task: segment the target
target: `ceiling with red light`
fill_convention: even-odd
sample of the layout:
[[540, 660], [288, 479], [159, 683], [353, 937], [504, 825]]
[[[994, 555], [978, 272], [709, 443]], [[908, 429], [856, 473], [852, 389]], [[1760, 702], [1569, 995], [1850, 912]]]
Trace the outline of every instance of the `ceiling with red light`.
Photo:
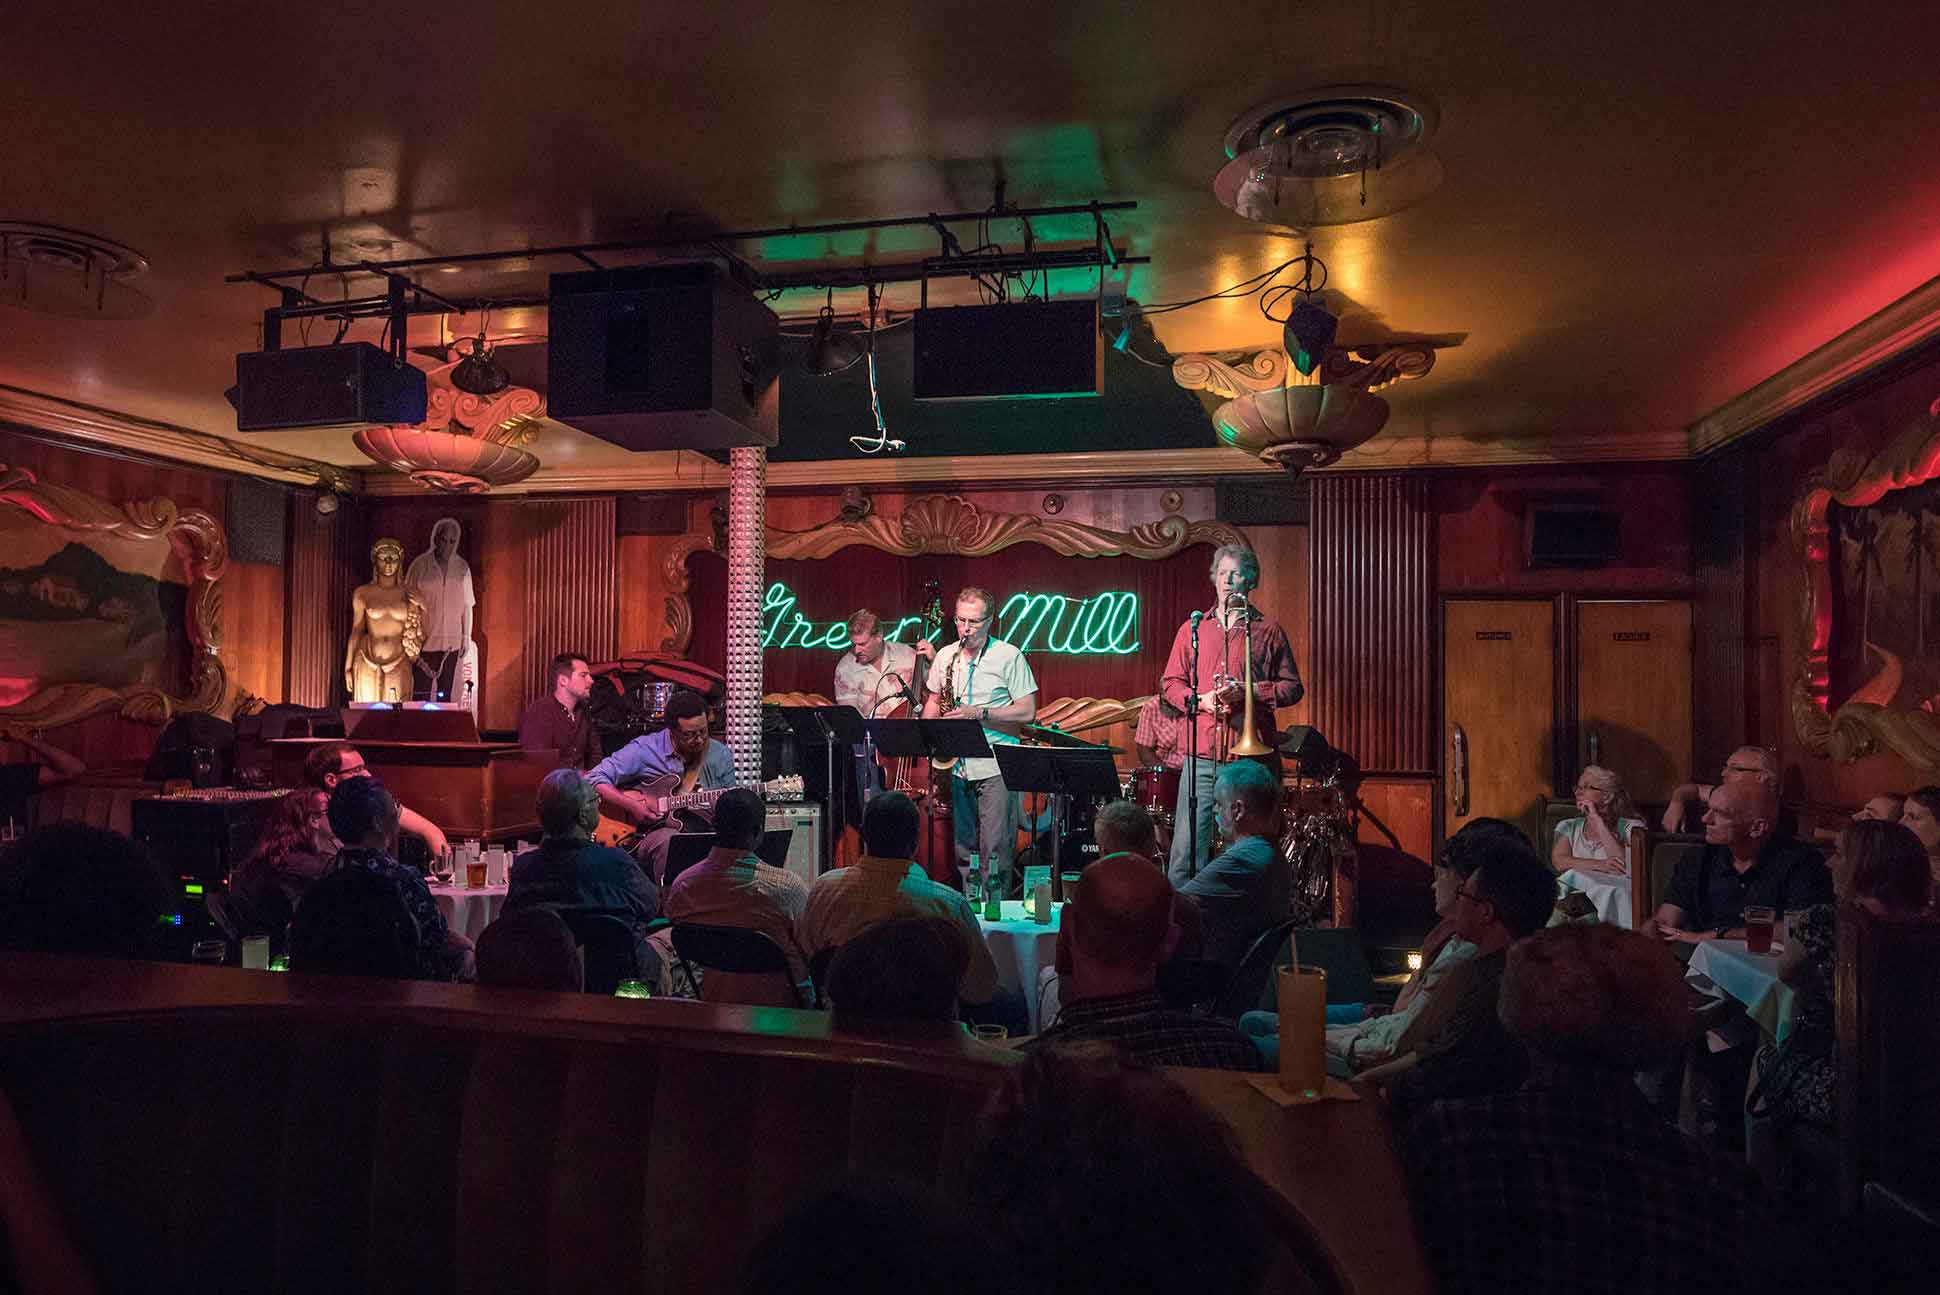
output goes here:
[[[1722, 1], [1670, 9], [1563, 0], [1541, 6], [1497, 0], [1292, 5], [640, 3], [83, 6], [15, 0], [0, 47], [0, 218], [83, 228], [147, 255], [152, 313], [127, 322], [55, 318], [0, 306], [0, 384], [233, 437], [233, 353], [255, 347], [269, 292], [223, 275], [313, 262], [326, 238], [339, 259], [400, 257], [645, 236], [672, 226], [729, 230], [984, 208], [996, 189], [1020, 206], [1132, 198], [1140, 207], [1110, 221], [1122, 244], [1152, 261], [1129, 271], [1129, 295], [1149, 304], [1201, 296], [1298, 254], [1301, 236], [1241, 220], [1212, 197], [1227, 125], [1275, 94], [1335, 83], [1392, 84], [1434, 100], [1444, 183], [1421, 204], [1379, 220], [1311, 232], [1343, 314], [1342, 342], [1425, 334], [1450, 340], [1429, 378], [1391, 389], [1389, 435], [1548, 445], [1567, 455], [1602, 438], [1669, 435], [1940, 273], [1940, 153], [1928, 140], [1933, 64], [1923, 6]], [[1153, 319], [1171, 352], [1267, 346], [1279, 337], [1251, 298], [1210, 303]], [[936, 250], [923, 231], [843, 239], [783, 238], [738, 249], [759, 267], [907, 260]], [[556, 260], [425, 275], [438, 291], [495, 298], [539, 294]], [[244, 438], [340, 463], [362, 461], [342, 429]], [[622, 461], [626, 452], [558, 427], [533, 448], [549, 463]], [[543, 312], [502, 310], [493, 330], [543, 332]], [[366, 278], [308, 283], [318, 296], [372, 291]], [[793, 293], [777, 304], [786, 316], [813, 316], [820, 293]], [[437, 343], [440, 321], [417, 320], [413, 345]], [[892, 310], [915, 306], [913, 285], [888, 290]], [[1016, 226], [995, 222], [989, 236], [1015, 246]], [[960, 282], [937, 299], [975, 300]]]

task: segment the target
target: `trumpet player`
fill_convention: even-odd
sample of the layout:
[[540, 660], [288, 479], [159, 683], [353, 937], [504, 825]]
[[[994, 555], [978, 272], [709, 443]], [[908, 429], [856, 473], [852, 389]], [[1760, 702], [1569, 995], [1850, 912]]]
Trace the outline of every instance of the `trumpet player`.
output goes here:
[[[1244, 544], [1226, 544], [1215, 550], [1210, 572], [1214, 598], [1211, 609], [1196, 612], [1177, 630], [1162, 680], [1161, 693], [1167, 702], [1186, 716], [1185, 746], [1187, 753], [1182, 772], [1168, 871], [1175, 885], [1182, 884], [1210, 858], [1214, 826], [1214, 784], [1220, 768], [1230, 762], [1241, 733], [1246, 701], [1243, 684], [1250, 655], [1255, 733], [1269, 748], [1278, 744], [1274, 708], [1297, 703], [1305, 693], [1284, 629], [1252, 607], [1249, 596], [1259, 581], [1258, 557]], [[1277, 752], [1264, 758], [1277, 784], [1280, 764]]]
[[[995, 601], [989, 591], [972, 586], [961, 589], [955, 605], [956, 641], [940, 649], [928, 673], [925, 718], [975, 719], [983, 726], [985, 740], [994, 745], [1019, 742], [1020, 727], [1035, 718], [1037, 684], [1030, 666], [1018, 648], [991, 635]], [[1006, 786], [995, 758], [963, 758], [956, 765], [956, 775], [963, 779], [977, 808], [978, 852], [987, 884], [996, 885], [1000, 895], [1008, 893], [1015, 852], [1018, 821], [1017, 797]]]

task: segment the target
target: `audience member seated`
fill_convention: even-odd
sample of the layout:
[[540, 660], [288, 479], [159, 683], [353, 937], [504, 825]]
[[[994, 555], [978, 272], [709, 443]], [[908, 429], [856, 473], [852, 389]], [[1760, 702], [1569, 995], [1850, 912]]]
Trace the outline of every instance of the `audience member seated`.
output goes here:
[[1490, 835], [1478, 845], [1473, 873], [1456, 891], [1453, 912], [1454, 936], [1475, 946], [1475, 954], [1452, 970], [1397, 1046], [1406, 1050], [1391, 1063], [1365, 1071], [1361, 1078], [1384, 1086], [1398, 1125], [1432, 1101], [1507, 1092], [1523, 1080], [1526, 1062], [1521, 1046], [1505, 1035], [1497, 1015], [1498, 992], [1511, 945], [1545, 927], [1556, 903], [1555, 875], [1519, 833]]
[[[725, 790], [716, 803], [714, 812], [715, 846], [706, 858], [681, 872], [665, 895], [664, 912], [677, 923], [741, 927], [762, 932], [774, 940], [787, 955], [793, 981], [800, 985], [808, 980], [807, 959], [798, 942], [795, 927], [805, 911], [809, 888], [794, 875], [760, 861], [755, 852], [765, 835], [765, 810], [759, 797], [747, 788]], [[701, 998], [707, 1002], [799, 1007], [802, 1003], [793, 985], [782, 983], [780, 975], [750, 975], [711, 970], [704, 975]]]
[[1758, 779], [1731, 780], [1711, 790], [1704, 816], [1705, 850], [1680, 861], [1657, 913], [1639, 929], [1644, 934], [1690, 943], [1721, 936], [1735, 938], [1743, 936], [1743, 909], [1748, 905], [1764, 905], [1780, 913], [1830, 901], [1832, 894], [1831, 875], [1818, 854], [1804, 843], [1776, 832], [1777, 801], [1775, 790]]
[[600, 802], [595, 787], [577, 770], [560, 767], [542, 779], [537, 799], [537, 815], [544, 835], [540, 848], [518, 855], [511, 868], [504, 912], [509, 914], [531, 906], [544, 906], [563, 912], [612, 915], [628, 923], [633, 929], [642, 977], [658, 981], [659, 955], [648, 945], [649, 925], [661, 914], [660, 892], [631, 854], [591, 840], [599, 819]]
[[[331, 794], [343, 781], [371, 777], [371, 772], [360, 753], [347, 741], [331, 741], [314, 746], [304, 759], [305, 784]], [[424, 841], [435, 866], [449, 866], [450, 847], [441, 829], [409, 808], [399, 805], [399, 829]]]
[[1766, 748], [1755, 746], [1742, 746], [1731, 753], [1722, 769], [1719, 784], [1686, 783], [1678, 786], [1671, 794], [1662, 823], [1664, 831], [1675, 833], [1689, 831], [1719, 786], [1748, 782], [1765, 786], [1777, 797], [1779, 767], [1775, 754]]
[[328, 827], [328, 795], [319, 789], [303, 788], [291, 792], [278, 803], [255, 849], [228, 881], [231, 907], [243, 936], [268, 936], [273, 954], [286, 952], [288, 927], [297, 906], [307, 889], [323, 875], [338, 847]]
[[[1788, 922], [1776, 973], [1794, 992], [1790, 1030], [1782, 1043], [1762, 1045], [1757, 1053], [1746, 1103], [1746, 1156], [1774, 1192], [1784, 1184], [1795, 1126], [1809, 1125], [1832, 1137], [1837, 1127], [1834, 999], [1835, 907], [1823, 903], [1807, 910], [1801, 920]], [[1914, 916], [1928, 910], [1931, 886], [1926, 851], [1911, 830], [1890, 821], [1864, 820], [1852, 822], [1842, 837], [1834, 883], [1838, 896], [1876, 914]]]
[[1221, 768], [1214, 786], [1215, 820], [1230, 845], [1179, 889], [1197, 904], [1202, 920], [1206, 957], [1234, 970], [1256, 939], [1286, 916], [1292, 899], [1290, 874], [1276, 847], [1281, 788], [1269, 769], [1255, 761], [1238, 761]]
[[42, 791], [77, 777], [87, 771], [81, 759], [42, 741], [35, 733], [0, 724], [0, 741], [18, 742], [39, 759], [0, 763], [0, 824], [4, 824], [9, 839], [17, 832], [24, 833], [29, 826], [31, 801]]
[[508, 909], [481, 932], [476, 949], [477, 983], [483, 986], [581, 993], [585, 984], [583, 955], [564, 919], [551, 907], [535, 906], [513, 911]]
[[1142, 857], [1121, 854], [1093, 863], [1082, 872], [1076, 894], [1062, 912], [1057, 958], [1062, 1006], [1057, 1023], [1025, 1047], [1035, 1049], [1077, 1042], [1105, 1042], [1117, 1047], [1132, 1059], [1147, 1064], [1243, 1070], [1263, 1070], [1262, 1053], [1227, 1022], [1167, 1008], [1157, 989], [1158, 968], [1174, 929], [1171, 921], [1173, 888], [1162, 871]]
[[[1159, 848], [1156, 823], [1144, 807], [1130, 800], [1114, 800], [1101, 807], [1094, 819], [1094, 839], [1101, 860], [1122, 853], [1144, 858], [1161, 869], [1165, 868], [1166, 854]], [[1175, 892], [1171, 920], [1178, 934], [1170, 943], [1170, 958], [1198, 958], [1203, 956], [1204, 940], [1201, 916], [1197, 905], [1189, 896]]]
[[356, 864], [331, 871], [310, 888], [298, 906], [290, 932], [290, 958], [292, 971], [407, 979], [429, 979], [433, 971], [419, 925], [394, 879]]
[[1575, 802], [1582, 814], [1558, 824], [1550, 855], [1553, 868], [1559, 874], [1575, 869], [1627, 875], [1630, 864], [1630, 833], [1645, 822], [1637, 816], [1618, 775], [1598, 765], [1588, 765], [1580, 772], [1575, 788]]
[[392, 887], [414, 922], [420, 951], [417, 963], [428, 978], [451, 980], [470, 968], [471, 942], [449, 929], [421, 874], [397, 862], [394, 853], [399, 826], [399, 806], [387, 789], [373, 777], [346, 777], [331, 794], [327, 812], [331, 828], [342, 846], [324, 880], [348, 871], [365, 872]]
[[1888, 792], [1873, 797], [1852, 814], [1852, 821], [1857, 822], [1870, 820], [1897, 823], [1901, 822], [1906, 796]]
[[1016, 1289], [1007, 1281], [1008, 1265], [960, 1261], [983, 1250], [989, 1238], [961, 1217], [961, 1211], [924, 1184], [896, 1178], [855, 1175], [794, 1207], [757, 1243], [748, 1260], [742, 1295], [863, 1295], [864, 1291], [922, 1292], [926, 1295], [1003, 1295]]
[[1641, 1292], [1747, 1292], [1786, 1282], [1775, 1262], [1759, 1191], [1743, 1166], [1712, 1153], [1659, 1119], [1639, 1093], [1633, 1074], [1676, 1055], [1690, 1030], [1681, 966], [1645, 937], [1608, 925], [1570, 924], [1537, 933], [1508, 950], [1500, 987], [1500, 1025], [1529, 1058], [1530, 1078], [1519, 1090], [1432, 1104], [1417, 1118], [1401, 1148], [1411, 1171], [1422, 1238], [1443, 1295], [1506, 1291]]
[[1012, 1073], [987, 1110], [966, 1172], [971, 1217], [993, 1230], [982, 1253], [993, 1257], [982, 1269], [1011, 1268], [1019, 1289], [1051, 1295], [1105, 1292], [1248, 1292], [1259, 1289], [1269, 1257], [1266, 1229], [1257, 1215], [1247, 1169], [1225, 1124], [1162, 1076], [1095, 1045], [1038, 1051]]
[[1927, 854], [1930, 875], [1936, 896], [1940, 896], [1940, 786], [1928, 785], [1909, 793], [1904, 802], [1900, 822], [1916, 835]]
[[865, 808], [862, 821], [863, 853], [852, 865], [823, 873], [809, 888], [803, 914], [796, 927], [800, 948], [812, 960], [822, 949], [847, 945], [858, 933], [892, 916], [933, 915], [951, 922], [964, 946], [965, 978], [958, 995], [965, 1003], [987, 1004], [998, 990], [997, 971], [974, 912], [964, 894], [930, 879], [913, 859], [922, 831], [922, 819], [914, 802], [902, 792], [889, 791], [876, 795]]
[[951, 918], [914, 912], [879, 919], [844, 941], [836, 950], [826, 972], [828, 997], [837, 1018], [921, 1020], [951, 1022], [958, 1020], [959, 989], [968, 967], [969, 951], [958, 926]]
[[168, 878], [143, 846], [113, 831], [78, 823], [58, 823], [35, 831], [16, 844], [6, 876], [0, 878], [0, 946], [18, 951], [146, 958], [160, 956], [163, 916], [175, 910], [176, 898]]

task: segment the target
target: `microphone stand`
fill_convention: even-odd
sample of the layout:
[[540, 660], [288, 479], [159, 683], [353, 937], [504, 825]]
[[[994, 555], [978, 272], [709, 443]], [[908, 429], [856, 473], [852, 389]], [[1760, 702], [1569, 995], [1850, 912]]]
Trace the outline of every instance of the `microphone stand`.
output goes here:
[[1197, 788], [1199, 695], [1198, 682], [1200, 655], [1200, 623], [1203, 615], [1196, 610], [1191, 615], [1189, 685], [1187, 697], [1188, 737], [1188, 879], [1197, 875], [1197, 813], [1199, 800]]

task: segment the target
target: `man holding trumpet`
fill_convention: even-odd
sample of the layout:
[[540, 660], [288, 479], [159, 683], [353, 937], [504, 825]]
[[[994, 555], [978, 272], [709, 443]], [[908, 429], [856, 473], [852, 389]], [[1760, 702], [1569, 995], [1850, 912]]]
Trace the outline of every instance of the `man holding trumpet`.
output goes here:
[[1242, 544], [1228, 544], [1216, 549], [1210, 571], [1215, 600], [1210, 610], [1194, 612], [1176, 633], [1160, 687], [1165, 700], [1186, 717], [1186, 758], [1182, 772], [1168, 872], [1175, 886], [1183, 883], [1208, 860], [1213, 842], [1215, 781], [1220, 768], [1236, 758], [1249, 758], [1243, 740], [1248, 710], [1245, 686], [1250, 664], [1252, 732], [1268, 754], [1258, 755], [1278, 780], [1279, 764], [1274, 708], [1298, 703], [1304, 691], [1285, 631], [1251, 606], [1249, 596], [1260, 578], [1257, 556]]

